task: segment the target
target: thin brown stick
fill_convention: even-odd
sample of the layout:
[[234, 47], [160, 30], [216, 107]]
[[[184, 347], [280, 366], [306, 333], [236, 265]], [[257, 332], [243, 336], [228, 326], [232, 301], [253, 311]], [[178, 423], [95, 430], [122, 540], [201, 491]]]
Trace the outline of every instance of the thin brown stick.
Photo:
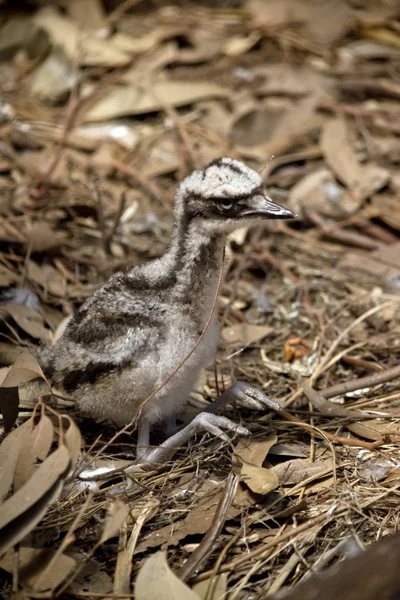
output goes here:
[[400, 364], [394, 367], [378, 373], [332, 386], [332, 387], [320, 391], [321, 395], [326, 399], [360, 389], [370, 387], [384, 383], [400, 377]]
[[218, 505], [216, 513], [210, 527], [199, 545], [180, 569], [176, 573], [179, 578], [183, 581], [189, 580], [193, 573], [212, 551], [213, 546], [221, 532], [223, 526], [225, 522], [227, 514], [231, 506], [236, 493], [239, 480], [239, 476], [231, 472], [226, 481], [225, 492]]

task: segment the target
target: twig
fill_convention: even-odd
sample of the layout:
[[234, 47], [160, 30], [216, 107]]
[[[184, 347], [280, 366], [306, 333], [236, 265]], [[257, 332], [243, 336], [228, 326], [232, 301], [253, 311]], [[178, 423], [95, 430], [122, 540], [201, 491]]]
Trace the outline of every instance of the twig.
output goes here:
[[336, 396], [345, 394], [352, 391], [377, 385], [390, 381], [400, 376], [400, 365], [396, 365], [396, 366], [382, 372], [366, 376], [365, 377], [335, 385], [319, 392], [327, 399]]
[[239, 480], [239, 475], [230, 472], [226, 482], [225, 492], [218, 505], [217, 510], [210, 527], [197, 548], [191, 555], [182, 567], [176, 573], [182, 581], [187, 581], [198, 567], [209, 555], [212, 551], [213, 546], [221, 532], [223, 526], [228, 512], [235, 496]]

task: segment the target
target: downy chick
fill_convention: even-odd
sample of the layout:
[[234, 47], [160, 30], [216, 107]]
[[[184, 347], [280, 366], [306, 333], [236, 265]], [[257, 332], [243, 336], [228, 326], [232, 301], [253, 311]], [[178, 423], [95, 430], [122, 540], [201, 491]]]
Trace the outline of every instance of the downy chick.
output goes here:
[[[99, 419], [108, 419], [125, 424], [139, 416], [137, 457], [147, 458], [153, 462], [163, 459], [163, 452], [148, 451], [150, 430], [153, 424], [166, 421], [182, 412], [201, 369], [211, 364], [215, 356], [218, 339], [217, 315], [215, 310], [211, 323], [198, 347], [167, 384], [148, 401], [144, 403], [168, 378], [196, 345], [209, 317], [213, 304], [222, 262], [226, 235], [236, 229], [256, 223], [263, 219], [294, 218], [293, 213], [274, 203], [266, 196], [261, 176], [241, 162], [228, 158], [221, 158], [192, 173], [182, 181], [177, 190], [171, 244], [166, 253], [160, 258], [114, 275], [78, 308], [56, 346], [39, 349], [38, 359], [46, 375], [55, 387], [76, 400], [78, 407], [83, 414]], [[203, 428], [220, 435], [223, 429], [233, 429], [242, 433], [247, 431], [225, 418], [203, 413], [195, 423], [171, 438], [171, 444], [185, 441], [196, 430]], [[242, 383], [231, 391], [258, 408], [271, 406], [261, 392]]]

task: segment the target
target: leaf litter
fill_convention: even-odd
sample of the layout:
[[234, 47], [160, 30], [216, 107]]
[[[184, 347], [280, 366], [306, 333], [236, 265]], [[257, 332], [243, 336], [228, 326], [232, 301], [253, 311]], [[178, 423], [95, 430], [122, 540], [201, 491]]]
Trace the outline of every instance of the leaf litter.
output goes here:
[[[353, 3], [347, 0], [263, 2], [159, 4], [89, 1], [86, 10], [75, 0], [46, 7], [27, 2], [22, 17], [10, 7], [0, 22], [0, 79], [3, 95], [0, 111], [0, 381], [1, 438], [0, 455], [1, 593], [32, 597], [135, 595], [139, 598], [305, 598], [312, 594], [348, 598], [356, 587], [366, 599], [389, 598], [398, 581], [399, 543], [395, 533], [399, 508], [400, 316], [398, 85], [395, 76], [399, 58], [399, 10], [396, 4]], [[115, 427], [81, 420], [68, 398], [51, 391], [30, 351], [39, 343], [51, 343], [74, 309], [115, 271], [160, 255], [168, 245], [175, 185], [190, 169], [225, 154], [244, 160], [261, 172], [270, 195], [299, 214], [297, 222], [267, 224], [265, 228], [234, 234], [229, 245], [229, 267], [221, 295], [221, 345], [215, 373], [208, 371], [192, 395], [190, 411], [202, 409], [233, 379], [246, 379], [279, 401], [283, 411], [276, 416], [234, 406], [226, 413], [250, 428], [252, 439], [233, 443], [232, 452], [219, 440], [201, 436], [158, 473], [129, 470], [135, 440], [128, 434], [116, 436]], [[231, 472], [240, 479], [233, 499], [224, 506]], [[181, 576], [191, 559], [198, 560], [195, 570]], [[97, 478], [88, 475], [97, 466]]]

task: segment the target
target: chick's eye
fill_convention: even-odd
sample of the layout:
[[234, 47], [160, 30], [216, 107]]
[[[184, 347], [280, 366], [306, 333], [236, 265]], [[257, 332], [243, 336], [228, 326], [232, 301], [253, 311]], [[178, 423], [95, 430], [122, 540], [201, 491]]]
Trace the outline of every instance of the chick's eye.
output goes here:
[[222, 211], [230, 211], [233, 207], [233, 203], [232, 199], [228, 198], [218, 199], [217, 204], [218, 208]]

